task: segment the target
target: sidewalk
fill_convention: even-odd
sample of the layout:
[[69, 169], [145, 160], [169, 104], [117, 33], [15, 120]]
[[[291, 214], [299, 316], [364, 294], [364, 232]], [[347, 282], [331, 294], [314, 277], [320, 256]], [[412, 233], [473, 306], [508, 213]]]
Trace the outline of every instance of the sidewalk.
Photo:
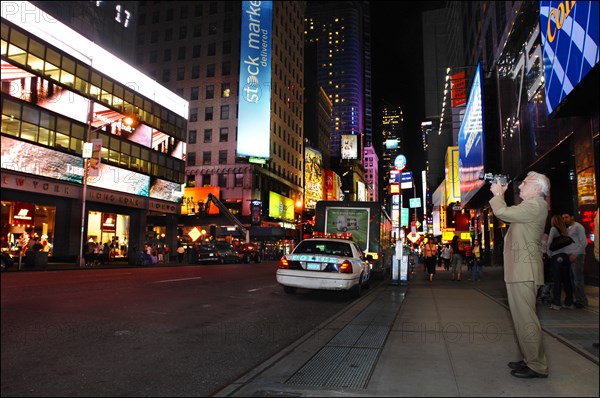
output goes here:
[[512, 376], [506, 363], [520, 359], [507, 304], [502, 267], [492, 266], [485, 269], [486, 274], [484, 282], [451, 281], [449, 272], [439, 270], [431, 284], [422, 272], [413, 274], [408, 286], [385, 285], [364, 296], [292, 345], [214, 394], [214, 396], [354, 396], [358, 397], [389, 396], [599, 396], [598, 348], [592, 344], [598, 342], [598, 287], [587, 286], [589, 305], [586, 309], [552, 311], [544, 304], [538, 303], [538, 314], [544, 330], [544, 342], [551, 375], [546, 379], [519, 379]]

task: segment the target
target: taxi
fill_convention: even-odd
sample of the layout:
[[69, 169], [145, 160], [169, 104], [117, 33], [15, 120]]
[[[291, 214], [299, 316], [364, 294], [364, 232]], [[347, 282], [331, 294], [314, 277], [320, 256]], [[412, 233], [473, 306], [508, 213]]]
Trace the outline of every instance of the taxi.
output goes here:
[[370, 265], [360, 247], [352, 240], [334, 237], [314, 238], [301, 241], [290, 254], [283, 256], [280, 261], [276, 275], [277, 282], [282, 285], [286, 293], [294, 293], [297, 288], [325, 290], [333, 290], [348, 291], [352, 297], [360, 296], [362, 288], [369, 288], [370, 276]]

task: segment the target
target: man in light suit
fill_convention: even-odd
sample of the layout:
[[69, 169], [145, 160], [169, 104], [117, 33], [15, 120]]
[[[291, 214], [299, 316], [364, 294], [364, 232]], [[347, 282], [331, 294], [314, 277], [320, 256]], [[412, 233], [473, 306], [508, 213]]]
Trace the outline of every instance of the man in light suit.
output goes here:
[[548, 214], [548, 206], [545, 199], [550, 189], [550, 182], [545, 175], [530, 171], [519, 187], [520, 196], [523, 200], [520, 204], [508, 207], [504, 199], [504, 194], [507, 188], [498, 182], [491, 185], [490, 190], [495, 196], [489, 202], [495, 216], [502, 221], [511, 224], [504, 238], [504, 278], [507, 290], [509, 306], [513, 321], [518, 344], [523, 360], [509, 363], [512, 375], [521, 378], [544, 378], [548, 376], [548, 366], [543, 344], [541, 327], [536, 311], [536, 299], [538, 287], [544, 284], [543, 262], [541, 242]]

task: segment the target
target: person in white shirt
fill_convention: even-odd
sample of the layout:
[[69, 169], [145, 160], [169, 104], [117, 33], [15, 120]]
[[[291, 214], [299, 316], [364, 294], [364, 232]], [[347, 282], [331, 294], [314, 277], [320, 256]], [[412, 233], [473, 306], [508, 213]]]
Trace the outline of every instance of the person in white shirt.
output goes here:
[[587, 244], [585, 229], [580, 223], [576, 222], [572, 213], [567, 211], [562, 213], [562, 217], [568, 229], [569, 235], [575, 242], [569, 247], [570, 249], [569, 256], [571, 263], [571, 277], [575, 298], [575, 308], [585, 308], [588, 304], [588, 300], [585, 294], [584, 285], [584, 269], [585, 251]]

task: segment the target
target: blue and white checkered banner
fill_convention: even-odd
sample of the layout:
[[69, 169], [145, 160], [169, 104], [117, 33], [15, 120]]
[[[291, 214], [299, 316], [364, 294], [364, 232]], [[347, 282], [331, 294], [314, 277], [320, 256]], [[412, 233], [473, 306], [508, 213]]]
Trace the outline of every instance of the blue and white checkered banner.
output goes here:
[[552, 113], [563, 100], [598, 62], [599, 58], [599, 1], [540, 1], [540, 27], [542, 38], [546, 101], [548, 114]]

